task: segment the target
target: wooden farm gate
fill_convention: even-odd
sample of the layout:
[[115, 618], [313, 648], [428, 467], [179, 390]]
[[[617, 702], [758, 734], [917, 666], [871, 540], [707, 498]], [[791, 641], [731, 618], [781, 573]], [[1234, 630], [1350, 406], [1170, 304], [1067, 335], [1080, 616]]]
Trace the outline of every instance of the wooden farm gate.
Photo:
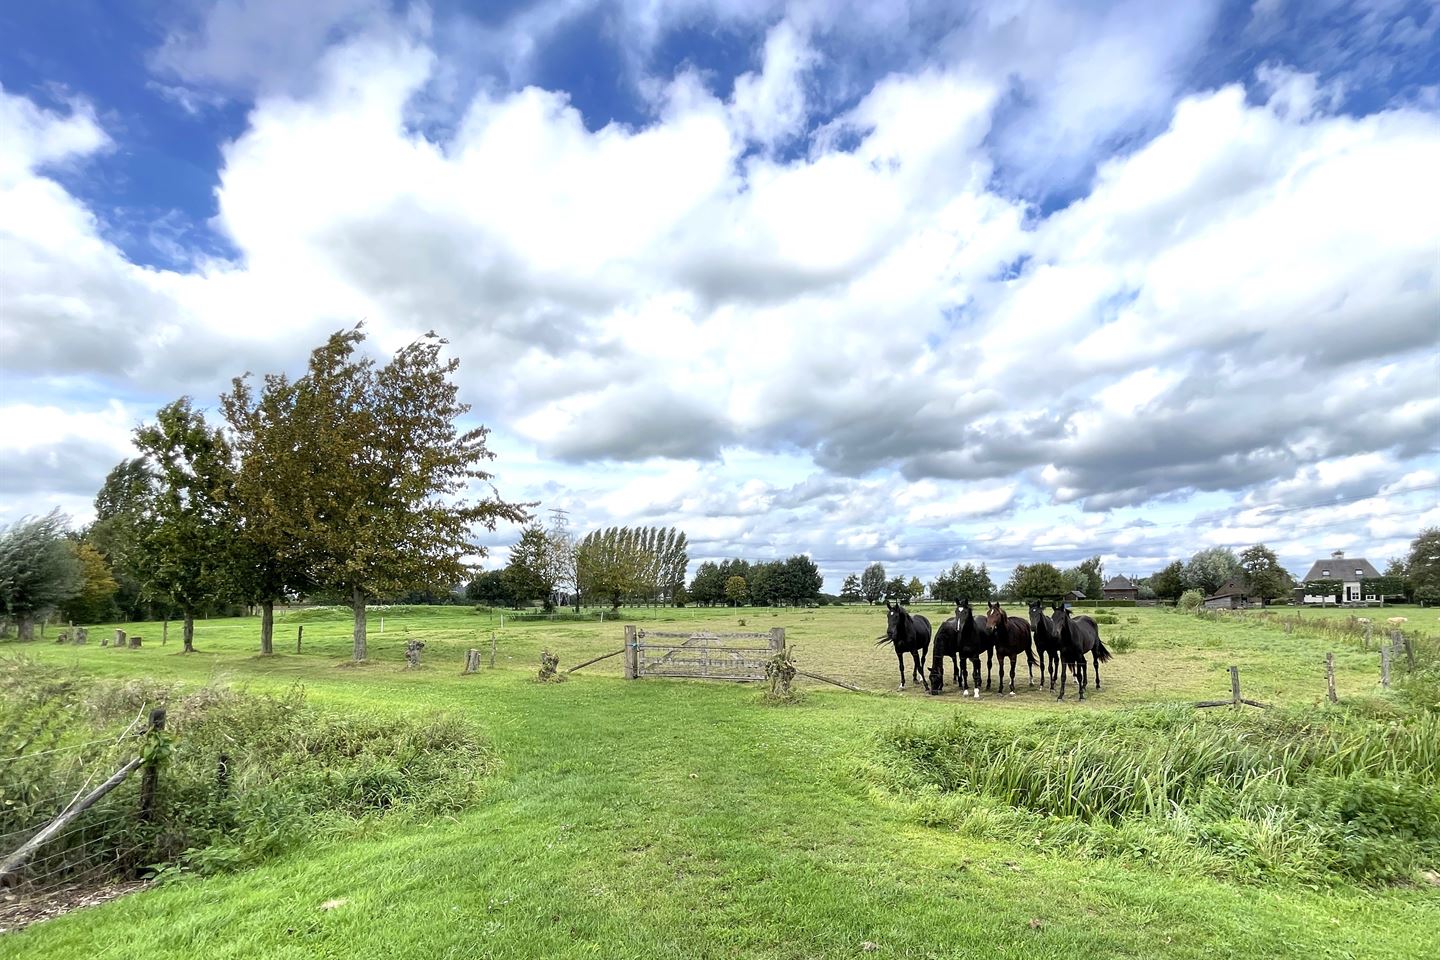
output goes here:
[[628, 624], [625, 628], [625, 679], [649, 677], [670, 677], [753, 682], [766, 681], [766, 662], [785, 649], [785, 632], [783, 628], [775, 628], [765, 633], [670, 632], [642, 630]]

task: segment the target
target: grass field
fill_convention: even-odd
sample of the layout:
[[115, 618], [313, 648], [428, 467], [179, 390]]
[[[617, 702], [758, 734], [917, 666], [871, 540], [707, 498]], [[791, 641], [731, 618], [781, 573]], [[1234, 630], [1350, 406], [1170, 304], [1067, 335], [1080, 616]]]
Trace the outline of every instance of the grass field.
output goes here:
[[[370, 663], [349, 667], [349, 621], [312, 613], [280, 618], [275, 658], [259, 658], [256, 620], [201, 622], [193, 656], [159, 644], [159, 624], [133, 625], [145, 638], [143, 649], [118, 651], [90, 645], [5, 644], [0, 656], [23, 655], [96, 676], [139, 676], [277, 690], [302, 682], [312, 702], [326, 709], [386, 716], [447, 714], [467, 718], [490, 737], [502, 764], [478, 805], [452, 818], [376, 824], [363, 836], [318, 843], [242, 872], [176, 882], [0, 937], [0, 957], [387, 957], [852, 957], [870, 952], [883, 957], [1422, 957], [1440, 954], [1440, 887], [1256, 884], [1090, 856], [1052, 844], [960, 833], [920, 822], [911, 804], [865, 775], [881, 732], [901, 723], [965, 717], [977, 724], [1025, 729], [1059, 715], [1226, 696], [1229, 664], [1239, 664], [1247, 697], [1324, 711], [1324, 653], [1335, 651], [1341, 699], [1382, 705], [1376, 653], [1247, 618], [1208, 621], [1156, 609], [1121, 610], [1103, 635], [1131, 649], [1103, 669], [1104, 688], [1081, 705], [1035, 691], [962, 703], [958, 695], [897, 694], [894, 654], [873, 647], [884, 618], [876, 609], [623, 611], [618, 622], [508, 622], [462, 609], [390, 610], [371, 615]], [[558, 686], [531, 683], [542, 649], [559, 652], [562, 668], [617, 648], [626, 622], [742, 630], [784, 627], [802, 666], [885, 693], [871, 697], [813, 685], [799, 706], [766, 707], [754, 687], [675, 681], [624, 682], [619, 657], [593, 665]], [[464, 649], [486, 646], [497, 632], [497, 669], [461, 677]], [[426, 641], [422, 670], [404, 671], [402, 652], [406, 636]], [[1432, 611], [1398, 610], [1414, 629], [1426, 630]], [[304, 621], [303, 653], [294, 654], [295, 626]]]

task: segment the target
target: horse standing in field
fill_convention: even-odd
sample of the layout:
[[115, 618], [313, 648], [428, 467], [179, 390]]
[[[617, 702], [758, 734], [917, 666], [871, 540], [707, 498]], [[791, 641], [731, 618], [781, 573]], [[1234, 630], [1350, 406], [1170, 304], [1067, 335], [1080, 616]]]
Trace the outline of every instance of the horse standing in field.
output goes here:
[[1040, 684], [1042, 688], [1046, 686], [1046, 666], [1049, 661], [1049, 689], [1054, 690], [1060, 667], [1059, 639], [1058, 630], [1052, 619], [1044, 614], [1042, 602], [1033, 600], [1029, 605], [1029, 617], [1032, 628], [1034, 645], [1038, 655], [1040, 670]]
[[927, 618], [922, 615], [913, 615], [903, 609], [900, 604], [887, 600], [887, 634], [877, 640], [877, 646], [888, 642], [893, 644], [899, 664], [900, 683], [899, 689], [903, 691], [906, 686], [906, 677], [904, 655], [909, 652], [913, 661], [912, 678], [923, 686], [925, 682], [921, 672], [921, 665], [931, 642], [931, 627]]
[[[988, 604], [986, 622], [993, 636], [993, 653], [1000, 660], [1001, 676], [999, 692], [1004, 692], [1005, 682], [1005, 662], [1008, 657], [1010, 664], [1010, 696], [1015, 696], [1015, 674], [1019, 654], [1023, 652], [1027, 658], [1027, 670], [1029, 678], [1029, 686], [1034, 687], [1034, 667], [1036, 662], [1032, 647], [1030, 623], [1018, 617], [1009, 617], [998, 602]], [[987, 657], [986, 689], [990, 690], [990, 658]]]
[[[1100, 679], [1099, 664], [1111, 660], [1111, 654], [1100, 639], [1096, 622], [1088, 616], [1072, 617], [1069, 607], [1062, 604], [1055, 612], [1053, 619], [1057, 626], [1060, 644], [1060, 655], [1064, 665], [1070, 667], [1074, 672], [1079, 691], [1079, 700], [1084, 701], [1087, 682], [1085, 658], [1086, 653], [1091, 655], [1095, 673], [1095, 690], [1100, 690]], [[1062, 666], [1060, 691], [1057, 699], [1064, 700], [1066, 676]]]
[[952, 662], [954, 684], [961, 686], [961, 675], [959, 655], [960, 647], [960, 630], [956, 617], [953, 616], [943, 622], [936, 630], [932, 647], [931, 662], [928, 674], [927, 692], [934, 696], [942, 693], [944, 680], [943, 659], [948, 656]]
[[960, 660], [960, 681], [962, 696], [970, 694], [969, 667], [973, 666], [974, 678], [974, 698], [980, 699], [980, 654], [989, 651], [993, 644], [993, 634], [986, 619], [982, 617], [975, 617], [968, 600], [963, 600], [956, 603], [956, 612], [953, 619], [956, 631], [955, 648]]

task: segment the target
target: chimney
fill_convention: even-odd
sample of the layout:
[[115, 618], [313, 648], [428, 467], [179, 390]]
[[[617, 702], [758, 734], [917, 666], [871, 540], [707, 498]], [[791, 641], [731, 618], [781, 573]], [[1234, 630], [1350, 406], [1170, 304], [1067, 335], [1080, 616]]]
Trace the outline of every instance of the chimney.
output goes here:
[[1332, 559], [1340, 560], [1344, 558], [1345, 554], [1344, 550], [1337, 550], [1331, 553]]

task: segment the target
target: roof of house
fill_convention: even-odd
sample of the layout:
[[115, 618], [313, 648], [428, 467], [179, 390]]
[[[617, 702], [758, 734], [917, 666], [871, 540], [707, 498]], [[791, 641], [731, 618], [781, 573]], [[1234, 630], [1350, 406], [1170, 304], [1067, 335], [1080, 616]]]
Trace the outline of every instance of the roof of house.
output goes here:
[[1127, 578], [1122, 575], [1117, 575], [1104, 584], [1102, 589], [1109, 590], [1121, 590], [1136, 589], [1135, 585]]
[[1075, 599], [1086, 599], [1085, 595], [1083, 591], [1077, 589], [1069, 591], [1064, 595], [1068, 598]]
[[1315, 561], [1303, 581], [1320, 579], [1353, 580], [1357, 569], [1361, 578], [1377, 578], [1381, 575], [1368, 560], [1361, 558], [1332, 557]]
[[1233, 577], [1228, 580], [1211, 595], [1205, 599], [1215, 599], [1230, 596], [1249, 596], [1249, 588], [1238, 578]]

